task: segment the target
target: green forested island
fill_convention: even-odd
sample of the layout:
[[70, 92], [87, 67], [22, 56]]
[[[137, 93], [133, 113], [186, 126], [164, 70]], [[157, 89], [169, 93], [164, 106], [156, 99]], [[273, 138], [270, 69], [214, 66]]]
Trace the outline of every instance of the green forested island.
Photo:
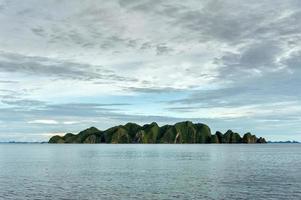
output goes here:
[[166, 125], [159, 127], [157, 123], [146, 124], [142, 126], [134, 123], [128, 123], [124, 125], [115, 126], [104, 131], [99, 130], [94, 127], [89, 128], [77, 134], [68, 133], [62, 137], [57, 135], [50, 138], [49, 143], [175, 143], [179, 144], [186, 143], [266, 143], [266, 141], [263, 137], [258, 138], [250, 133], [246, 133], [241, 138], [240, 134], [234, 132], [230, 130], [223, 134], [221, 132], [217, 132], [212, 136], [211, 131], [207, 125], [200, 123], [195, 124], [189, 121], [181, 122], [172, 125]]

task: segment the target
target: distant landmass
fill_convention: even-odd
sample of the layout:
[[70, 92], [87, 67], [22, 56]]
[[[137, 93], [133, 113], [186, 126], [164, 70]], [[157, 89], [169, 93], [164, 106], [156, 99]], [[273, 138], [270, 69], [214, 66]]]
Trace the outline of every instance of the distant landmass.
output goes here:
[[76, 134], [68, 133], [62, 137], [57, 135], [50, 138], [49, 143], [120, 143], [161, 143], [176, 144], [209, 143], [266, 143], [265, 138], [260, 137], [258, 138], [250, 133], [246, 133], [241, 138], [240, 134], [229, 130], [224, 134], [218, 131], [213, 136], [210, 129], [207, 125], [200, 123], [193, 123], [189, 121], [183, 121], [185, 122], [180, 122], [173, 125], [165, 125], [161, 127], [155, 122], [141, 126], [134, 123], [128, 123], [124, 125], [115, 126], [104, 131], [102, 131], [94, 127], [89, 128]]
[[33, 142], [19, 141], [7, 141], [9, 142], [4, 141], [0, 141], [0, 144], [41, 144], [48, 143], [48, 142], [43, 141], [45, 142]]
[[268, 143], [283, 143], [288, 144], [286, 143], [291, 144], [301, 143], [297, 141], [292, 140], [294, 141], [268, 141]]

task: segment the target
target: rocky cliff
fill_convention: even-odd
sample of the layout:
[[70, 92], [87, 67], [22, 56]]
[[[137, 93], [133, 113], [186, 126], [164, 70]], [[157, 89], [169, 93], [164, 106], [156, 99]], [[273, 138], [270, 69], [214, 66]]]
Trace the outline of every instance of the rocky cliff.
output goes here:
[[186, 143], [266, 143], [265, 138], [258, 138], [250, 133], [245, 133], [242, 138], [239, 134], [229, 130], [225, 133], [217, 132], [212, 136], [211, 131], [207, 125], [199, 123], [195, 124], [189, 121], [184, 122], [180, 122], [173, 125], [167, 125], [160, 127], [155, 122], [141, 126], [134, 123], [128, 123], [124, 125], [116, 126], [103, 131], [99, 130], [94, 127], [89, 128], [77, 134], [68, 133], [64, 136], [54, 136], [50, 138], [49, 143], [175, 143], [179, 144]]

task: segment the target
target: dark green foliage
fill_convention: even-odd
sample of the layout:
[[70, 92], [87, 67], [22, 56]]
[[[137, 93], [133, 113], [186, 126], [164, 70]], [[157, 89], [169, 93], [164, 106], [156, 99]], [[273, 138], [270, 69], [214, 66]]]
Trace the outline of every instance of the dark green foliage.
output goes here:
[[145, 141], [145, 134], [144, 130], [139, 130], [136, 134], [133, 140], [133, 143], [144, 143]]
[[189, 121], [184, 121], [186, 122], [181, 122], [177, 123], [173, 126], [171, 126], [166, 130], [165, 131], [163, 138], [162, 138], [164, 143], [210, 143], [211, 133], [210, 129], [207, 125], [203, 124], [193, 124], [193, 123]]
[[174, 125], [175, 137], [174, 143], [195, 143], [196, 131], [192, 126], [192, 122], [187, 121], [185, 122], [181, 122], [177, 123]]
[[265, 138], [260, 137], [260, 138], [257, 139], [256, 143], [267, 143], [265, 139]]
[[56, 136], [51, 137], [49, 141], [49, 143], [65, 143], [64, 139], [60, 136], [56, 135]]
[[160, 140], [161, 143], [177, 143], [177, 140], [180, 138], [176, 138], [177, 135], [176, 130], [174, 126], [169, 126], [163, 134], [161, 139]]
[[164, 143], [163, 138], [168, 129], [169, 129], [173, 126], [169, 125], [165, 125], [163, 126], [159, 129], [158, 140], [157, 139], [158, 143]]
[[111, 141], [112, 140], [112, 136], [114, 132], [119, 128], [117, 127], [113, 127], [111, 128], [110, 128], [105, 131], [104, 132], [105, 143], [110, 143], [107, 141]]
[[239, 134], [232, 131], [233, 130], [229, 130], [224, 134], [223, 139], [224, 137], [224, 143], [241, 143], [241, 139], [242, 140]]
[[[252, 133], [248, 133], [244, 134], [244, 135], [242, 139], [242, 142], [245, 143], [256, 143], [257, 141], [257, 140], [256, 136], [251, 134]], [[264, 143], [262, 142], [257, 142], [260, 143]]]
[[120, 127], [117, 128], [115, 132], [113, 132], [111, 142], [109, 143], [130, 143], [130, 137], [129, 133], [126, 128], [120, 126]]
[[218, 131], [217, 131], [215, 135], [217, 136], [219, 143], [225, 143], [224, 137], [222, 133]]
[[215, 134], [216, 135], [212, 135], [211, 138], [210, 143], [216, 144], [220, 143], [217, 135]]
[[141, 132], [143, 133], [142, 143], [157, 143], [159, 133], [160, 129], [160, 128], [156, 122], [152, 122], [154, 123], [144, 125]]
[[256, 138], [256, 136], [249, 133], [245, 134], [242, 139], [239, 134], [229, 130], [224, 134], [217, 131], [215, 135], [211, 135], [211, 130], [207, 125], [199, 123], [195, 124], [189, 121], [176, 123], [175, 125], [167, 125], [160, 127], [154, 122], [143, 126], [133, 123], [128, 123], [125, 125], [116, 126], [103, 131], [101, 131], [94, 127], [89, 128], [76, 135], [69, 133], [62, 137], [60, 136], [54, 136], [50, 138], [49, 143], [266, 143], [265, 138]]
[[64, 137], [63, 135], [63, 138], [66, 144], [67, 143], [72, 143], [76, 140], [75, 139], [77, 136], [71, 133], [67, 133]]
[[130, 137], [133, 138], [140, 129], [141, 131], [141, 126], [137, 124], [133, 123], [127, 123], [124, 127], [128, 132]]
[[197, 124], [195, 124], [197, 132], [197, 138], [196, 143], [210, 143], [211, 137], [211, 132], [210, 128], [207, 125], [199, 123]]
[[[101, 141], [102, 134], [101, 131], [94, 127], [92, 127], [80, 132], [79, 134], [75, 136], [72, 142], [69, 143], [89, 143], [90, 140], [91, 142], [92, 143], [98, 143], [98, 141]], [[91, 135], [95, 135], [95, 139], [92, 139], [90, 136], [93, 136]]]

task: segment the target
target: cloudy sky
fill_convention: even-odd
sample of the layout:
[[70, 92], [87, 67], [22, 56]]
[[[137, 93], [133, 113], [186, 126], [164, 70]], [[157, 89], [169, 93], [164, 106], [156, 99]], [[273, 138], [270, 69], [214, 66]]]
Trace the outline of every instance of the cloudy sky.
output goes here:
[[142, 124], [157, 121], [160, 125], [186, 120], [207, 123], [213, 131], [231, 129], [241, 133], [250, 132], [265, 137], [269, 140], [301, 140], [301, 0], [260, 0], [256, 1], [226, 0], [171, 0], [113, 0], [107, 1], [71, 0], [0, 0], [0, 141], [45, 141], [55, 134], [67, 132], [77, 132], [88, 127], [93, 126], [103, 129], [130, 121]]

